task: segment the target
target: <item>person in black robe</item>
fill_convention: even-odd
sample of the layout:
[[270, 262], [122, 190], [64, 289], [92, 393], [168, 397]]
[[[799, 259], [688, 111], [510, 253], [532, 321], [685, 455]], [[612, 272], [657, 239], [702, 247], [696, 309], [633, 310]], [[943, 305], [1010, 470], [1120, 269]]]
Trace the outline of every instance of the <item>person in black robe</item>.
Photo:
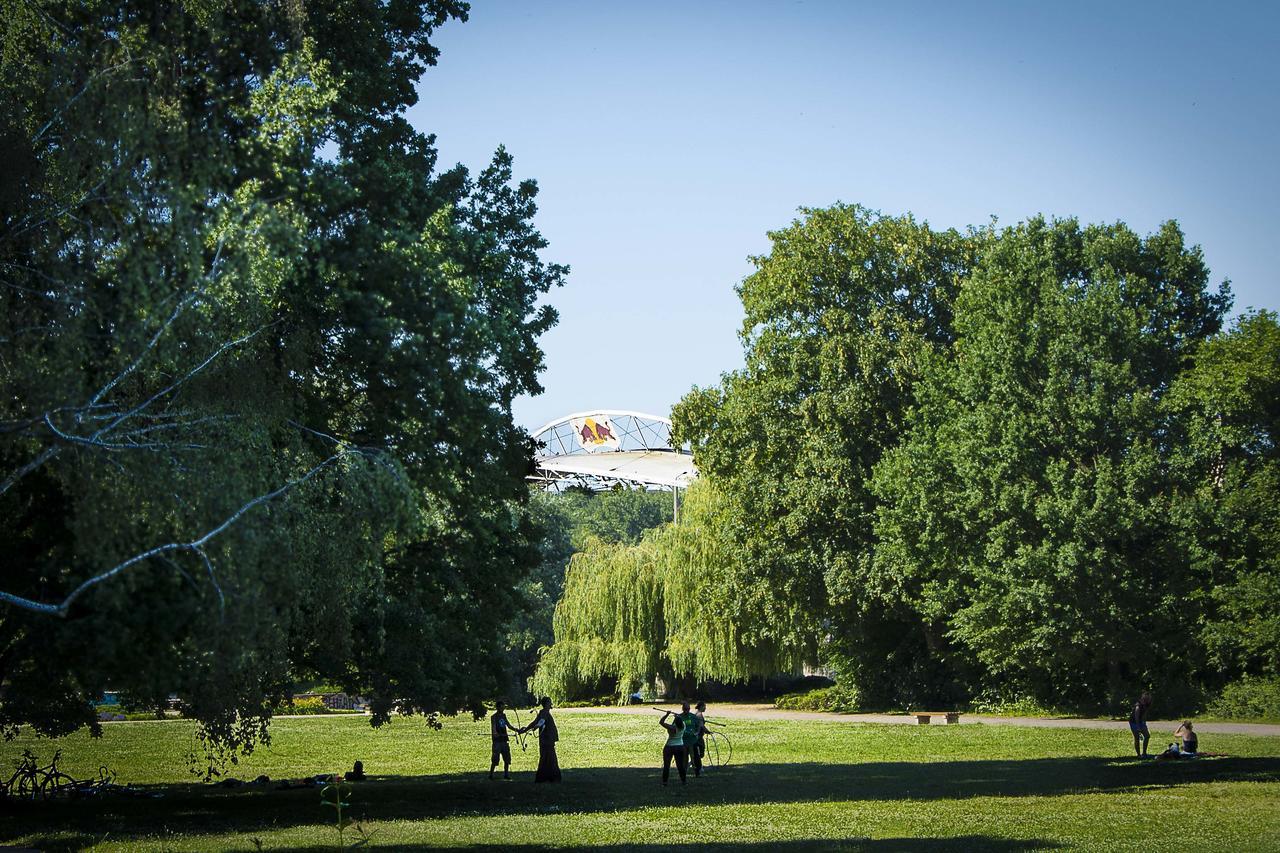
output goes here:
[[558, 731], [551, 713], [552, 704], [549, 697], [543, 697], [541, 701], [541, 710], [531, 723], [519, 731], [523, 732], [537, 730], [539, 735], [539, 761], [535, 777], [535, 783], [552, 782], [560, 782], [562, 778], [555, 747], [558, 737]]

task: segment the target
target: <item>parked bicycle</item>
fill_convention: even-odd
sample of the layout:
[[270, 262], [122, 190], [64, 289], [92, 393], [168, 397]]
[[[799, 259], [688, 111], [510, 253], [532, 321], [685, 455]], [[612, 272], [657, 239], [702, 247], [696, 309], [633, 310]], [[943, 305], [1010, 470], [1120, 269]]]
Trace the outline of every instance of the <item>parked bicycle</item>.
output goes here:
[[26, 799], [34, 799], [39, 789], [39, 773], [40, 769], [35, 755], [29, 750], [24, 749], [22, 756], [16, 764], [16, 770], [0, 788], [0, 793], [5, 796]]
[[29, 750], [24, 750], [21, 758], [16, 764], [16, 770], [0, 787], [0, 795], [17, 799], [49, 799], [60, 796], [92, 796], [107, 790], [121, 790], [114, 784], [115, 774], [104, 766], [100, 766], [96, 777], [80, 780], [60, 769], [61, 751], [56, 751], [48, 765], [41, 768], [35, 755]]

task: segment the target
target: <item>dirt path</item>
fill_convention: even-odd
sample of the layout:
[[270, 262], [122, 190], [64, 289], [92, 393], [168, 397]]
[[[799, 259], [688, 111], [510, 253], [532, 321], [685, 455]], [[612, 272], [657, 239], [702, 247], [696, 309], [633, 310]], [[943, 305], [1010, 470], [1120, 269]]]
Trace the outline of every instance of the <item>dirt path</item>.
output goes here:
[[[712, 718], [739, 719], [796, 720], [917, 725], [915, 716], [888, 714], [852, 714], [780, 710], [768, 704], [712, 704], [707, 711]], [[1107, 729], [1128, 731], [1127, 721], [1080, 718], [1005, 717], [974, 714], [963, 714], [961, 724], [981, 723], [987, 725], [1000, 725], [1029, 727]], [[1280, 725], [1197, 721], [1195, 730], [1207, 734], [1240, 734], [1280, 736]], [[649, 704], [620, 707], [560, 708], [557, 713], [590, 713], [653, 714]], [[1173, 731], [1181, 721], [1151, 720], [1148, 725], [1154, 736], [1161, 731]], [[931, 725], [945, 724], [943, 717], [934, 716]], [[675, 705], [668, 703], [660, 706], [676, 709]]]

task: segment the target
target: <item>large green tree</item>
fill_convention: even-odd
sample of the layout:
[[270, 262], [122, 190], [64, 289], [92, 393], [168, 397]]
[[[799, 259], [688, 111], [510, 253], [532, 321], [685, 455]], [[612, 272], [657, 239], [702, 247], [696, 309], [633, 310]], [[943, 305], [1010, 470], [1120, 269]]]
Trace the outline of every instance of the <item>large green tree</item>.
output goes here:
[[671, 520], [673, 511], [670, 493], [628, 488], [620, 488], [597, 492], [570, 487], [562, 491], [539, 491], [532, 496], [530, 508], [538, 530], [539, 563], [519, 585], [524, 601], [509, 629], [508, 643], [515, 665], [509, 691], [512, 699], [524, 699], [542, 648], [554, 643], [553, 619], [556, 606], [563, 594], [567, 568], [574, 554], [589, 548], [592, 542], [636, 544], [645, 532]]
[[391, 712], [473, 709], [503, 681], [505, 621], [519, 601], [515, 581], [538, 559], [524, 498], [531, 444], [509, 415], [514, 396], [539, 391], [537, 337], [556, 317], [534, 303], [566, 273], [538, 257], [545, 244], [531, 224], [536, 186], [515, 181], [506, 151], [475, 177], [460, 167], [439, 173], [433, 143], [404, 120], [418, 78], [437, 58], [430, 34], [449, 18], [465, 18], [467, 5], [446, 0], [411, 2], [8, 2], [4, 2], [0, 134], [11, 165], [0, 178], [0, 443], [4, 606], [0, 614], [0, 721], [57, 733], [92, 722], [88, 700], [109, 686], [156, 707], [173, 691], [183, 698], [214, 744], [251, 745], [292, 678], [316, 675], [372, 697], [377, 723]]
[[857, 206], [840, 205], [806, 212], [787, 228], [771, 233], [771, 253], [753, 259], [756, 269], [738, 288], [745, 313], [741, 336], [745, 349], [745, 368], [724, 376], [718, 388], [695, 389], [674, 408], [673, 417], [678, 440], [691, 442], [699, 469], [727, 501], [728, 532], [742, 552], [731, 578], [735, 619], [750, 641], [776, 645], [813, 660], [821, 643], [824, 658], [837, 660], [868, 696], [893, 692], [922, 659], [930, 638], [919, 630], [919, 621], [865, 581], [877, 501], [869, 486], [872, 467], [899, 441], [920, 375], [932, 354], [952, 341], [952, 302], [985, 237], [981, 232], [936, 231], [910, 217], [883, 216]]
[[934, 357], [918, 390], [919, 402], [909, 418], [909, 435], [877, 467], [874, 486], [883, 503], [876, 524], [877, 544], [869, 577], [980, 666], [980, 684], [1054, 703], [1103, 706], [1154, 682], [1168, 693], [1188, 682], [1196, 667], [1194, 581], [1172, 517], [1168, 434], [1160, 403], [1200, 345], [1217, 330], [1230, 299], [1226, 288], [1210, 293], [1199, 249], [1188, 247], [1173, 223], [1144, 239], [1123, 225], [1083, 227], [1073, 220], [1033, 220], [1001, 232], [989, 245], [955, 301], [955, 343]]
[[1189, 602], [1201, 616], [1199, 629], [1209, 660], [1211, 686], [1239, 676], [1280, 676], [1280, 446], [1280, 324], [1272, 312], [1247, 313], [1232, 330], [1213, 339], [1197, 352], [1192, 366], [1177, 379], [1165, 403], [1174, 440], [1172, 469], [1180, 488], [1176, 508], [1195, 583]]

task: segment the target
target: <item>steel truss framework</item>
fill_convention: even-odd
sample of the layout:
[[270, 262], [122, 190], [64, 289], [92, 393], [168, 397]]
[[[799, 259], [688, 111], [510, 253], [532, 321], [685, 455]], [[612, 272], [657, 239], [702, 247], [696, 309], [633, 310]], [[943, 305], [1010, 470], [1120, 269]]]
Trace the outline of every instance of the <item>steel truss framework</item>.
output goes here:
[[[621, 486], [678, 490], [686, 486], [698, 475], [688, 448], [674, 448], [671, 444], [671, 422], [668, 418], [627, 410], [594, 410], [570, 414], [550, 422], [532, 434], [538, 448], [535, 455], [536, 473], [530, 478], [548, 488], [584, 487], [599, 490]], [[617, 448], [586, 449], [580, 442], [575, 430], [574, 420], [608, 418], [617, 442]]]

